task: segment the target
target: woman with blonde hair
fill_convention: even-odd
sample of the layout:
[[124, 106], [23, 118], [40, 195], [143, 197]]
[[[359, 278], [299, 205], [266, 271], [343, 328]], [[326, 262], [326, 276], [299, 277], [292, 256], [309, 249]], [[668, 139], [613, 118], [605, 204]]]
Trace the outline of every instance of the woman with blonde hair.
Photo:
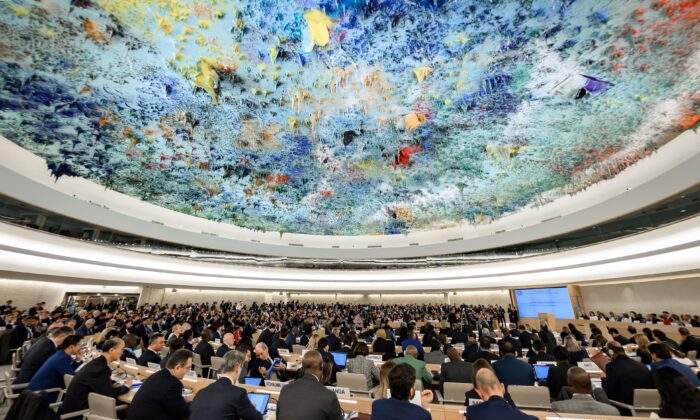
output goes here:
[[648, 349], [650, 342], [644, 333], [638, 333], [634, 335], [634, 340], [637, 345], [636, 355], [641, 358], [641, 362], [644, 364], [651, 364], [652, 362], [651, 354]]
[[372, 394], [374, 399], [383, 399], [387, 398], [387, 392], [390, 388], [389, 383], [389, 374], [392, 369], [396, 364], [393, 360], [389, 360], [381, 365], [379, 376], [379, 385], [373, 389]]
[[318, 334], [314, 333], [309, 339], [308, 343], [306, 348], [309, 350], [317, 350], [318, 346], [318, 342], [320, 338]]
[[392, 340], [387, 339], [386, 331], [383, 329], [378, 329], [375, 334], [376, 338], [372, 344], [372, 352], [377, 353], [381, 353], [384, 361], [392, 359], [396, 357], [395, 349], [395, 345]]
[[584, 358], [589, 358], [588, 352], [580, 346], [579, 342], [576, 340], [574, 336], [570, 334], [564, 338], [564, 346], [566, 350], [570, 353], [570, 361], [573, 365], [583, 361]]

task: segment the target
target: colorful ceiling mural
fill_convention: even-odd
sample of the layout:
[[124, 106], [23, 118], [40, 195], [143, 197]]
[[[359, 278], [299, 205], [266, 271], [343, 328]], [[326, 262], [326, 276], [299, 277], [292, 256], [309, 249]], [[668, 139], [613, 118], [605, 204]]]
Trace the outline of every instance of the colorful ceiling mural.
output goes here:
[[330, 235], [397, 234], [487, 222], [527, 206], [542, 204], [618, 174], [700, 120], [700, 2], [685, 0], [558, 0], [482, 1], [472, 0], [0, 0], [0, 134], [46, 159], [54, 177], [79, 176], [169, 209], [257, 230]]

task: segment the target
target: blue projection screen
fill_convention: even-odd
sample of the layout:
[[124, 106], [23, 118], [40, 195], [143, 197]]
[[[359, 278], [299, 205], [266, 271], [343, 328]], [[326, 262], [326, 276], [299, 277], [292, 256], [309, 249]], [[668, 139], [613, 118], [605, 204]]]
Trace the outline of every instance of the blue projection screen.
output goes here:
[[554, 314], [556, 319], [573, 319], [574, 315], [572, 303], [567, 288], [564, 287], [560, 288], [524, 289], [519, 289], [515, 291], [518, 309], [521, 317], [533, 318], [537, 318], [539, 313], [549, 313]]

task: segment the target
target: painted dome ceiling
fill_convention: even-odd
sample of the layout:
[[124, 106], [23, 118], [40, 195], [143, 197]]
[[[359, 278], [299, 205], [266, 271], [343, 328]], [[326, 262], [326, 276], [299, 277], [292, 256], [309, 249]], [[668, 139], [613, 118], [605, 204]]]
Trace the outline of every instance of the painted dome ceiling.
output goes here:
[[169, 209], [257, 230], [333, 235], [394, 234], [486, 222], [526, 206], [542, 204], [616, 175], [683, 131], [697, 126], [700, 115], [700, 1], [650, 1], [302, 0], [48, 0], [38, 1], [4, 0], [0, 2], [0, 134], [44, 158], [55, 176], [81, 176], [113, 189]]

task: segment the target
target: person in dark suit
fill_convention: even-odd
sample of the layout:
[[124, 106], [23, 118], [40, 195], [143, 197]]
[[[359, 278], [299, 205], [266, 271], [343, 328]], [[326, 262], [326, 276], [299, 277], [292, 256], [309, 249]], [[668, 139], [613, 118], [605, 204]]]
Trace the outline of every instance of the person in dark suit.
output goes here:
[[135, 351], [138, 347], [141, 340], [137, 336], [133, 334], [127, 334], [122, 337], [125, 343], [125, 346], [121, 358], [122, 361], [126, 361], [126, 359], [130, 359], [137, 360], [138, 358]]
[[148, 348], [143, 351], [141, 355], [137, 360], [138, 365], [147, 367], [149, 362], [150, 363], [160, 364], [161, 360], [160, 351], [163, 347], [165, 342], [162, 334], [153, 334], [148, 340], [149, 343]]
[[[199, 354], [201, 363], [203, 365], [211, 365], [211, 357], [216, 355], [210, 342], [212, 339], [212, 332], [208, 329], [204, 329], [201, 334], [199, 343], [198, 343], [194, 350], [194, 353]], [[208, 379], [209, 375], [209, 368], [202, 368], [202, 376]]]
[[[64, 339], [55, 353], [51, 356], [46, 361], [32, 378], [27, 387], [28, 390], [37, 391], [52, 388], [63, 388], [64, 384], [64, 375], [67, 374], [74, 376], [75, 372], [74, 368], [78, 366], [72, 360], [73, 356], [79, 357], [81, 354], [81, 349], [80, 344], [82, 337], [75, 335], [70, 335]], [[56, 398], [51, 398], [53, 402]]]
[[472, 363], [466, 362], [462, 360], [457, 350], [453, 346], [447, 350], [447, 355], [451, 361], [442, 364], [441, 366], [439, 384], [439, 388], [442, 392], [444, 382], [471, 383], [472, 379]]
[[[602, 382], [603, 388], [610, 399], [630, 405], [633, 405], [633, 395], [635, 389], [646, 389], [653, 388], [653, 382], [651, 373], [647, 367], [641, 363], [633, 360], [627, 356], [623, 347], [616, 341], [610, 341], [606, 344], [608, 349], [612, 354], [612, 361], [606, 365], [606, 376]], [[631, 415], [631, 411], [624, 409], [619, 409], [623, 415]]]
[[407, 419], [416, 420], [430, 420], [431, 416], [430, 412], [410, 401], [414, 396], [415, 391], [414, 387], [416, 379], [416, 373], [414, 368], [407, 364], [398, 364], [389, 372], [389, 383], [391, 398], [375, 400], [372, 404], [371, 420], [403, 420]]
[[39, 339], [30, 347], [21, 363], [19, 372], [14, 382], [16, 384], [22, 384], [29, 383], [34, 375], [49, 358], [54, 354], [65, 338], [74, 333], [73, 329], [69, 327], [60, 327], [49, 331], [46, 336]]
[[263, 416], [256, 409], [247, 397], [245, 389], [235, 386], [243, 368], [246, 357], [244, 353], [233, 350], [223, 356], [224, 360], [221, 370], [221, 377], [215, 382], [198, 392], [190, 407], [189, 420], [210, 420], [214, 419], [233, 420], [262, 420]]
[[118, 338], [106, 340], [101, 349], [102, 355], [94, 359], [82, 367], [76, 374], [72, 380], [65, 395], [64, 400], [58, 412], [59, 415], [80, 411], [88, 408], [88, 394], [92, 392], [114, 398], [126, 393], [129, 391], [129, 387], [118, 384], [110, 379], [112, 372], [109, 366], [110, 363], [120, 360], [124, 345], [124, 341]]
[[136, 326], [134, 330], [134, 334], [140, 337], [144, 346], [151, 341], [149, 339], [152, 334], [154, 334], [153, 327], [152, 329], [153, 322], [152, 318], [145, 318], [141, 323]]
[[504, 385], [499, 382], [495, 373], [489, 369], [480, 369], [476, 376], [476, 392], [484, 402], [480, 404], [469, 406], [466, 414], [468, 420], [488, 420], [497, 419], [520, 420], [537, 420], [537, 417], [527, 415], [511, 405], [504, 399], [505, 389]]
[[610, 328], [609, 327], [608, 332], [614, 341], [616, 341], [621, 344], [624, 345], [630, 344], [630, 340], [626, 337], [622, 336], [616, 328]]
[[472, 363], [476, 360], [480, 359], [484, 359], [489, 361], [498, 359], [498, 356], [491, 352], [490, 349], [491, 341], [485, 336], [481, 338], [480, 343], [479, 351], [471, 355], [467, 360], [468, 362]]
[[276, 323], [271, 323], [268, 328], [262, 331], [258, 338], [257, 343], [265, 343], [268, 348], [270, 348], [273, 342], [273, 340], [277, 327]]
[[681, 342], [680, 347], [682, 352], [686, 354], [690, 351], [697, 351], [700, 356], [700, 337], [691, 335], [689, 331], [686, 327], [680, 327], [678, 331], [681, 337]]
[[[248, 376], [258, 378], [268, 378], [268, 372], [273, 365], [274, 361], [270, 356], [268, 347], [262, 341], [257, 343], [254, 350], [255, 356], [249, 364], [249, 371]], [[284, 371], [286, 367], [282, 360], [277, 366], [274, 372], [270, 375], [270, 379], [284, 381], [287, 379]]]
[[276, 340], [274, 340], [270, 349], [270, 354], [272, 358], [280, 358], [279, 349], [283, 349], [287, 350], [291, 352], [293, 347], [288, 346], [286, 340], [289, 332], [287, 327], [281, 327], [279, 335]]
[[546, 348], [545, 344], [541, 341], [536, 341], [533, 345], [533, 349], [528, 360], [529, 363], [533, 365], [539, 362], [555, 362], [556, 360], [554, 356], [550, 354], [546, 353]]
[[532, 334], [526, 330], [525, 326], [521, 324], [518, 328], [519, 332], [518, 338], [520, 342], [522, 350], [523, 349], [527, 349], [531, 351], [532, 349]]
[[462, 353], [462, 357], [466, 362], [469, 358], [469, 357], [479, 351], [479, 345], [477, 339], [476, 334], [472, 332], [469, 335], [464, 349]]
[[169, 351], [167, 355], [161, 360], [160, 365], [161, 369], [167, 369], [167, 363], [169, 359], [177, 350], [185, 348], [185, 339], [176, 337], [170, 341]]
[[147, 378], [134, 396], [128, 412], [128, 420], [181, 420], [187, 418], [189, 414], [189, 402], [192, 398], [193, 394], [183, 397], [183, 388], [182, 379], [192, 366], [193, 353], [185, 349], [181, 349], [172, 354], [168, 361], [167, 367], [155, 373]]
[[550, 368], [547, 377], [547, 386], [548, 386], [551, 398], [557, 398], [560, 392], [562, 387], [567, 386], [568, 382], [568, 370], [575, 366], [570, 363], [569, 353], [563, 346], [558, 346], [553, 349], [553, 354], [556, 360], [557, 365]]
[[9, 349], [15, 349], [21, 347], [25, 341], [34, 339], [34, 327], [38, 322], [37, 318], [32, 316], [28, 316], [20, 321], [12, 330], [10, 333], [10, 338]]
[[96, 322], [95, 319], [89, 318], [91, 319], [86, 320], [80, 327], [76, 329], [76, 334], [85, 337], [95, 334], [97, 332], [94, 328]]
[[323, 373], [323, 360], [321, 354], [317, 351], [313, 350], [306, 353], [302, 359], [303, 376], [282, 388], [278, 399], [276, 415], [276, 420], [342, 420], [343, 413], [336, 394], [325, 387], [321, 380]]
[[344, 337], [343, 341], [343, 345], [337, 352], [341, 353], [345, 353], [347, 355], [347, 359], [352, 359], [356, 357], [356, 356], [352, 349], [353, 341], [353, 337], [348, 334]]
[[327, 339], [328, 345], [329, 347], [329, 351], [333, 352], [338, 350], [342, 347], [340, 338], [339, 337], [340, 332], [340, 328], [336, 327], [334, 327], [331, 332], [331, 334], [326, 337]]
[[519, 339], [514, 338], [510, 336], [510, 332], [506, 329], [502, 330], [503, 335], [502, 339], [498, 341], [498, 345], [501, 352], [503, 352], [503, 348], [506, 343], [510, 343], [514, 353], [518, 357], [522, 357], [522, 347]]
[[451, 335], [451, 343], [452, 345], [460, 343], [465, 344], [467, 343], [469, 336], [468, 326], [465, 325], [460, 328], [454, 330]]
[[500, 381], [505, 385], [506, 389], [511, 385], [518, 385], [531, 386], [535, 383], [534, 369], [529, 363], [522, 361], [516, 358], [514, 349], [511, 342], [505, 342], [502, 346], [502, 359], [493, 363], [493, 367]]
[[216, 357], [223, 357], [228, 352], [235, 349], [235, 338], [233, 333], [225, 333], [223, 337], [221, 346], [217, 349], [216, 353]]
[[376, 332], [376, 338], [372, 344], [372, 352], [377, 353], [382, 353], [382, 357], [383, 361], [395, 359], [396, 355], [395, 350], [395, 345], [393, 341], [387, 339], [386, 332], [384, 329], [378, 329]]

